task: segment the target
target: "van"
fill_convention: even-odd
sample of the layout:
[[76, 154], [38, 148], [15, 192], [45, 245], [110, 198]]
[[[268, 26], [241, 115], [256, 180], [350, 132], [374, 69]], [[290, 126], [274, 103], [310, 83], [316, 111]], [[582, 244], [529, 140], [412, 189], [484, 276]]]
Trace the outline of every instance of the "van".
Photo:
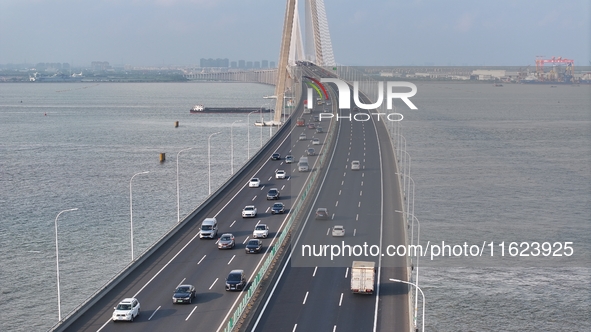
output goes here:
[[302, 157], [299, 159], [298, 166], [298, 171], [301, 172], [307, 172], [309, 169], [308, 162], [308, 158], [306, 157]]
[[200, 238], [215, 238], [217, 235], [218, 227], [216, 218], [206, 218], [202, 223], [200, 233]]

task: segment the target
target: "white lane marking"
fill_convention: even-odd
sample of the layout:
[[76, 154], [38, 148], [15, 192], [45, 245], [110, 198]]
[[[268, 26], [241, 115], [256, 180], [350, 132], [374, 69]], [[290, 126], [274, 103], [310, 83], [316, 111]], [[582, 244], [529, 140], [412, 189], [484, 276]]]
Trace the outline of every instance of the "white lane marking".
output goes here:
[[284, 190], [285, 186], [286, 185], [283, 185], [280, 190]]
[[[341, 293], [339, 304], [339, 308], [341, 306], [343, 298], [343, 293]], [[336, 326], [335, 327], [336, 329]]]
[[265, 186], [264, 184], [261, 188], [260, 186], [260, 190], [262, 190], [266, 187]]
[[326, 234], [328, 236], [330, 231], [330, 227], [329, 227]]
[[209, 288], [209, 290], [211, 290], [215, 284], [217, 282], [219, 278], [216, 278]]
[[362, 191], [360, 191], [360, 196], [362, 196]]
[[230, 264], [235, 257], [237, 255], [233, 255], [233, 256], [227, 264], [228, 266]]
[[359, 208], [361, 205], [361, 201], [359, 201], [358, 206]]
[[236, 221], [237, 220], [234, 220], [229, 227], [232, 227]]
[[271, 181], [272, 177], [269, 177], [268, 181]]
[[265, 213], [269, 213], [268, 212], [271, 207], [268, 207], [265, 211]]
[[362, 173], [362, 177], [364, 177], [364, 173]]
[[333, 220], [335, 215], [334, 212], [331, 217], [331, 220]]
[[213, 243], [215, 244], [219, 244], [218, 243], [220, 240], [220, 238], [216, 239], [217, 240]]
[[247, 237], [242, 244], [244, 244], [248, 241], [249, 237], [248, 235]]
[[317, 269], [317, 265], [315, 268], [312, 276], [315, 277], [315, 276]]
[[304, 299], [302, 304], [305, 304], [309, 293], [310, 292], [306, 292]]
[[198, 260], [200, 261], [196, 264], [198, 265], [204, 260], [207, 255], [204, 255], [201, 260]]
[[178, 283], [177, 287], [183, 284], [183, 283], [186, 279], [187, 278], [183, 278], [179, 284]]
[[334, 325], [333, 332], [336, 332], [337, 325]]
[[341, 190], [339, 190], [339, 195], [338, 193], [339, 197], [341, 194]]
[[341, 185], [344, 185], [344, 181], [343, 179]]
[[255, 226], [255, 227], [259, 225], [261, 221], [260, 219], [259, 219]]
[[297, 327], [297, 322], [294, 326], [294, 327], [292, 331], [293, 332], [295, 332]]
[[151, 319], [161, 307], [162, 306], [158, 306], [158, 307], [152, 314], [148, 319], [148, 321], [151, 320]]
[[348, 273], [349, 269], [347, 266], [346, 271], [344, 278], [345, 276], [345, 280], [348, 276]]
[[356, 229], [354, 229], [353, 237], [354, 236], [356, 235]]
[[336, 201], [335, 206], [335, 207], [338, 206], [338, 201]]
[[185, 320], [186, 321], [190, 318], [194, 311], [195, 311], [197, 307], [196, 305], [190, 313]]
[[253, 202], [257, 197], [257, 195], [255, 195], [252, 200]]
[[361, 181], [361, 186], [363, 186], [363, 181]]
[[356, 214], [356, 221], [360, 220], [359, 219], [359, 214]]

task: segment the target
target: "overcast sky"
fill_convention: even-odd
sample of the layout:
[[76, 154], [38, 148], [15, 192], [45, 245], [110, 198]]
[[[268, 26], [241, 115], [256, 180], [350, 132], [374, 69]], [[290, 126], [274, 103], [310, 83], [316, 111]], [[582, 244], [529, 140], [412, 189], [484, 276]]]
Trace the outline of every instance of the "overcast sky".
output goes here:
[[[112, 65], [196, 65], [201, 58], [228, 58], [232, 61], [243, 59], [249, 61], [264, 60], [277, 61], [286, 1], [279, 0], [0, 0], [0, 64], [13, 63], [68, 62], [78, 66], [89, 66], [91, 61], [108, 61]], [[533, 1], [497, 0], [482, 1], [474, 0], [324, 0], [336, 63], [347, 65], [533, 65], [536, 56], [560, 56], [575, 60], [575, 65], [589, 65], [591, 60], [591, 0], [537, 0]]]

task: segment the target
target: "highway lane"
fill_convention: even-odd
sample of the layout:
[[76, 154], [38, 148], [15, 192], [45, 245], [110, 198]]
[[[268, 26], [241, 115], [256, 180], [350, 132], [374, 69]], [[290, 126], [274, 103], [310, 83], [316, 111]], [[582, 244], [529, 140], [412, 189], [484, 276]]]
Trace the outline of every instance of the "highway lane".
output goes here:
[[[161, 331], [173, 327], [179, 331], [210, 331], [218, 329], [227, 315], [232, 311], [241, 296], [240, 292], [225, 292], [225, 278], [232, 269], [244, 269], [250, 280], [265, 256], [262, 254], [246, 254], [244, 250], [245, 242], [251, 235], [256, 223], [260, 221], [268, 224], [270, 228], [270, 238], [264, 240], [264, 250], [268, 250], [286, 218], [286, 215], [272, 215], [267, 211], [273, 202], [266, 199], [266, 194], [269, 188], [274, 187], [281, 189], [281, 201], [289, 208], [310, 174], [293, 172], [297, 164], [287, 165], [283, 161], [271, 161], [263, 157], [243, 180], [244, 185], [236, 192], [229, 192], [215, 204], [198, 215], [173, 237], [173, 241], [160, 249], [157, 254], [150, 258], [77, 321], [68, 328], [69, 331]], [[236, 248], [232, 250], [219, 251], [214, 240], [199, 239], [198, 232], [202, 219], [215, 215], [219, 224], [219, 235], [226, 232], [232, 232], [236, 238]], [[113, 308], [122, 298], [136, 296], [141, 304], [141, 314], [132, 324], [114, 323], [110, 321]], [[292, 154], [297, 157], [302, 155], [311, 142], [296, 140], [302, 128], [292, 129], [286, 139], [278, 140], [276, 149], [281, 155]], [[174, 288], [181, 283], [193, 284], [197, 289], [197, 298], [191, 305], [173, 305], [171, 299]], [[252, 204], [258, 207], [259, 213], [256, 218], [243, 219], [240, 214], [243, 207]], [[262, 188], [248, 188], [246, 184], [249, 178], [255, 176], [262, 178]], [[275, 179], [273, 175], [277, 168], [285, 169], [288, 174], [288, 179]], [[317, 137], [324, 141], [326, 133], [317, 134], [312, 130], [305, 129], [308, 134], [308, 138]], [[309, 161], [314, 162], [317, 157], [312, 157]], [[329, 128], [327, 120], [324, 127]]]
[[[370, 121], [360, 122], [345, 120], [339, 122], [339, 138], [330, 168], [317, 198], [316, 207], [328, 207], [331, 212], [331, 221], [309, 220], [302, 232], [301, 242], [293, 246], [296, 252], [286, 264], [274, 292], [253, 331], [287, 330], [292, 331], [366, 331], [373, 330], [396, 331], [409, 331], [408, 298], [405, 290], [393, 287], [387, 278], [406, 279], [405, 260], [401, 258], [385, 258], [386, 267], [378, 270], [380, 281], [378, 287], [383, 284], [386, 291], [381, 297], [378, 289], [375, 295], [353, 295], [350, 290], [349, 268], [353, 260], [378, 260], [369, 258], [331, 260], [327, 258], [302, 260], [298, 252], [303, 244], [339, 244], [343, 239], [349, 244], [382, 244], [382, 235], [389, 244], [400, 244], [405, 242], [401, 215], [393, 211], [402, 209], [397, 179], [390, 170], [383, 171], [382, 165], [395, 165], [389, 139], [385, 138], [387, 144], [378, 140], [378, 134], [387, 135], [385, 128]], [[344, 239], [331, 237], [329, 228], [336, 224], [345, 225], [346, 235]], [[361, 171], [350, 171], [350, 160], [361, 160]], [[288, 311], [298, 314], [287, 315]], [[381, 143], [384, 147], [379, 149]]]

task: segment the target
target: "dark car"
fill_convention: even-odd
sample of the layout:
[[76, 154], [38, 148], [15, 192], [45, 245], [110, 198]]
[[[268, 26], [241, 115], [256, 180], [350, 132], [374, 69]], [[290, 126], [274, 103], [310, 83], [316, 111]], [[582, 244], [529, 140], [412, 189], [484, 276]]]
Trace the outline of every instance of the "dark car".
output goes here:
[[321, 126], [317, 126], [316, 128], [316, 132], [318, 133], [322, 133], [323, 132], [323, 128]]
[[272, 188], [268, 191], [267, 196], [267, 200], [278, 200], [280, 197], [280, 193], [277, 188]]
[[172, 299], [173, 304], [178, 303], [187, 303], [191, 304], [192, 303], [192, 299], [195, 298], [195, 287], [192, 285], [184, 284], [186, 285], [179, 285], [174, 292]]
[[308, 125], [308, 129], [315, 129], [315, 124], [313, 123], [309, 123]]
[[313, 148], [308, 148], [306, 153], [307, 153], [308, 156], [314, 156], [315, 154], [315, 149]]
[[280, 160], [280, 154], [278, 153], [273, 153], [271, 157], [271, 160]]
[[226, 285], [225, 287], [226, 291], [230, 291], [234, 290], [236, 291], [240, 291], [244, 289], [246, 285], [246, 280], [244, 272], [244, 270], [232, 270], [226, 279]]
[[271, 211], [272, 214], [281, 214], [285, 212], [284, 208], [284, 204], [279, 202], [273, 205]]
[[246, 253], [258, 253], [261, 251], [262, 247], [262, 240], [258, 239], [250, 239], [247, 243], [245, 249]]
[[328, 219], [329, 217], [329, 213], [327, 208], [317, 208], [316, 212], [315, 219]]

